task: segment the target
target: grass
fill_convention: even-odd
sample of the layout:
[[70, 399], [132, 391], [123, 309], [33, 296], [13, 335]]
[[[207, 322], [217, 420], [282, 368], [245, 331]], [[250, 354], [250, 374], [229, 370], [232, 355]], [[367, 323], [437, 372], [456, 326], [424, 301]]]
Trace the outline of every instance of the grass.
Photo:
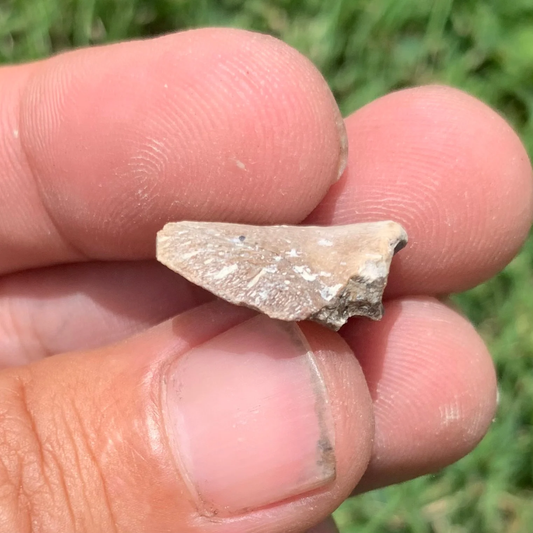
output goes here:
[[[4, 0], [0, 5], [0, 62], [18, 62], [47, 56], [62, 49], [163, 33], [196, 26], [219, 25], [242, 27], [274, 34], [309, 56], [326, 76], [345, 114], [394, 89], [430, 82], [444, 82], [468, 91], [500, 111], [517, 128], [531, 156], [533, 152], [533, 3], [529, 0], [426, 0], [245, 0], [22, 0]], [[501, 403], [498, 416], [486, 439], [472, 454], [435, 476], [426, 477], [361, 496], [342, 505], [335, 515], [342, 532], [523, 533], [533, 531], [533, 326], [533, 237], [518, 256], [497, 278], [455, 298], [484, 336], [496, 361], [500, 380]]]

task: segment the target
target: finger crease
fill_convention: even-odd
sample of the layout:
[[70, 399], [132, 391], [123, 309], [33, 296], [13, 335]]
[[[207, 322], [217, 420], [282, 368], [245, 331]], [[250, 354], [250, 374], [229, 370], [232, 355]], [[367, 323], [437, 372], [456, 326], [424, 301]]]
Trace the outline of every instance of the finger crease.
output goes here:
[[65, 234], [61, 226], [55, 218], [52, 212], [44, 198], [44, 192], [39, 179], [37, 171], [32, 163], [31, 151], [26, 146], [24, 141], [25, 137], [23, 123], [21, 116], [21, 111], [24, 106], [24, 101], [22, 96], [18, 114], [19, 136], [21, 154], [24, 159], [25, 166], [30, 173], [31, 179], [34, 184], [43, 213], [48, 222], [48, 226], [54, 230], [57, 236], [70, 254], [74, 256], [72, 261], [79, 260], [87, 261], [91, 259], [85, 252], [71, 241]]

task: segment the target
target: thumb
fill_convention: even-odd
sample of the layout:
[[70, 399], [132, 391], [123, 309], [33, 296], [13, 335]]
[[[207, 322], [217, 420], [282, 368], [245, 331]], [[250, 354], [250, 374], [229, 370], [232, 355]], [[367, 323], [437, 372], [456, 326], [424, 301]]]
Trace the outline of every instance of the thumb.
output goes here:
[[190, 532], [302, 532], [322, 520], [348, 496], [366, 468], [370, 454], [373, 429], [369, 394], [360, 368], [353, 354], [338, 335], [313, 324], [284, 324], [239, 308], [215, 302], [192, 310], [120, 344], [80, 354], [54, 356], [28, 366], [4, 370], [0, 374], [0, 442], [2, 462], [0, 472], [0, 531], [29, 532], [37, 523], [39, 532], [185, 533]]

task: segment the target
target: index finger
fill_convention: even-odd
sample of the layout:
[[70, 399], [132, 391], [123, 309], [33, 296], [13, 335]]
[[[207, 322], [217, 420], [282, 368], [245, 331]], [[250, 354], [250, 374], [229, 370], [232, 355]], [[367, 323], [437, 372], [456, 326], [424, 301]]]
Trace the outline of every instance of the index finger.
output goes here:
[[0, 72], [2, 109], [0, 159], [2, 190], [0, 212], [0, 273], [52, 264], [89, 259], [140, 259], [154, 256], [155, 232], [168, 220], [201, 219], [264, 223], [298, 223], [314, 208], [343, 170], [346, 157], [346, 140], [343, 120], [325, 81], [311, 63], [290, 47], [271, 37], [238, 30], [206, 29], [186, 32], [148, 41], [127, 43], [73, 52], [39, 63], [6, 69]]

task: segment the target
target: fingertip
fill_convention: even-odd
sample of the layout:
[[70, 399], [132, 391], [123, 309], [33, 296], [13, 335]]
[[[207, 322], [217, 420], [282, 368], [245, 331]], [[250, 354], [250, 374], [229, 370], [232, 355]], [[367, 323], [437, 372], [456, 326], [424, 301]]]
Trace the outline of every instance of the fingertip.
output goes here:
[[345, 329], [344, 336], [360, 360], [372, 395], [376, 420], [375, 446], [369, 468], [357, 490], [364, 490], [397, 482], [435, 471], [457, 460], [472, 450], [488, 430], [495, 413], [497, 392], [495, 372], [488, 350], [474, 328], [460, 315], [436, 300], [425, 297], [412, 298], [388, 302], [382, 323], [360, 321]]
[[[410, 245], [400, 259], [391, 278], [390, 295], [409, 290], [418, 294], [456, 292], [468, 289], [491, 277], [505, 266], [515, 255], [527, 236], [533, 216], [533, 183], [529, 158], [518, 136], [503, 118], [479, 100], [459, 90], [441, 86], [428, 86], [392, 94], [382, 109], [373, 111], [377, 114], [390, 115], [393, 125], [393, 135], [398, 139], [400, 123], [407, 124], [403, 156], [390, 144], [391, 157], [399, 159], [397, 182], [405, 190], [393, 189], [398, 196], [394, 216], [408, 228]], [[412, 165], [408, 170], [402, 162]]]
[[262, 223], [298, 223], [317, 205], [343, 168], [347, 147], [343, 121], [327, 83], [312, 63], [294, 49], [272, 37], [234, 29], [210, 28], [179, 33], [147, 41], [138, 41], [71, 52], [41, 63], [22, 93], [20, 139], [43, 205], [33, 199], [42, 231], [38, 239], [23, 231], [17, 241], [21, 257], [23, 249], [32, 247], [36, 266], [39, 255], [49, 261], [50, 239], [63, 241], [60, 260], [78, 260], [86, 255], [96, 259], [146, 258], [152, 256], [154, 234], [167, 220], [204, 219]]
[[530, 164], [526, 151], [517, 135], [502, 117], [483, 103], [462, 91], [442, 86], [426, 86], [396, 92], [375, 100], [346, 119], [350, 147], [349, 165], [342, 180], [333, 187], [309, 220], [313, 222], [342, 224], [357, 221], [392, 219], [402, 223], [409, 235], [409, 244], [395, 262], [390, 279], [389, 294], [406, 294], [443, 293], [464, 290], [489, 278], [509, 262], [527, 237], [533, 214], [533, 183]]
[[[168, 415], [182, 430], [197, 425], [198, 431], [185, 431], [182, 439], [168, 438], [177, 445], [177, 465], [186, 479], [193, 480], [194, 488], [189, 488], [201, 516], [214, 517], [229, 531], [285, 531], [293, 527], [300, 528], [332, 512], [350, 493], [366, 469], [372, 450], [374, 425], [371, 400], [362, 370], [350, 349], [338, 334], [311, 323], [292, 324], [271, 320], [261, 315], [250, 318], [250, 311], [216, 301], [192, 310], [174, 319], [171, 332], [179, 341], [179, 373], [175, 367], [164, 381], [170, 389], [178, 392], [179, 416]], [[318, 429], [328, 435], [316, 441], [315, 428], [318, 419]], [[206, 408], [203, 416], [193, 414], [203, 403]], [[194, 461], [203, 451], [208, 460]], [[162, 332], [170, 333], [168, 325], [162, 325]], [[214, 336], [210, 339], [205, 337], [204, 329]], [[314, 469], [323, 473], [317, 478]], [[208, 436], [217, 433], [216, 439]]]

